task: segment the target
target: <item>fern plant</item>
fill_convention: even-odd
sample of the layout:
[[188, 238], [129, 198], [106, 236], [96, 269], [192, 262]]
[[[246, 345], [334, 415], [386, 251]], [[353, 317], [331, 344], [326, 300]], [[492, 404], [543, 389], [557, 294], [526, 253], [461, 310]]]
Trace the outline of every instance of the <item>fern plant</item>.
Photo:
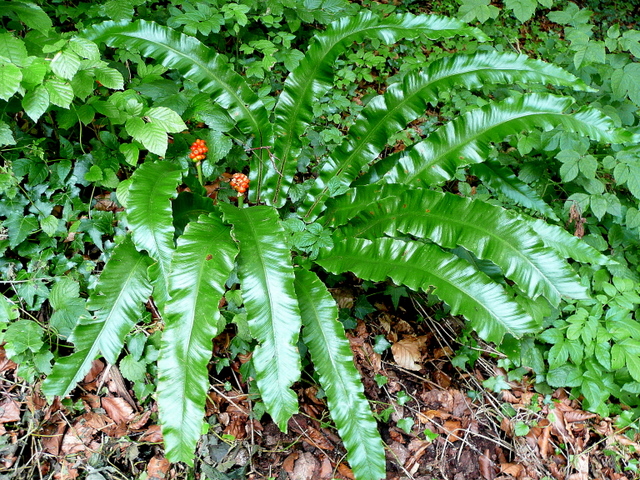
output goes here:
[[[585, 298], [585, 290], [566, 258], [604, 264], [604, 257], [558, 227], [481, 201], [465, 199], [436, 189], [467, 165], [483, 163], [492, 143], [525, 129], [562, 127], [602, 142], [625, 142], [630, 137], [594, 108], [571, 112], [572, 98], [548, 93], [530, 93], [492, 103], [455, 118], [403, 152], [380, 159], [390, 136], [423, 115], [427, 104], [436, 100], [440, 91], [458, 87], [477, 90], [485, 84], [539, 83], [587, 90], [583, 83], [560, 68], [520, 55], [505, 53], [460, 54], [434, 61], [427, 68], [408, 74], [367, 103], [338, 147], [323, 158], [313, 176], [301, 187], [296, 181], [297, 163], [306, 129], [313, 120], [313, 104], [331, 88], [334, 62], [353, 42], [373, 37], [385, 42], [421, 35], [434, 39], [457, 35], [485, 40], [482, 33], [455, 20], [437, 16], [391, 16], [384, 19], [365, 13], [338, 21], [317, 36], [298, 67], [287, 77], [272, 114], [239, 74], [198, 40], [152, 22], [106, 23], [88, 29], [86, 38], [115, 47], [134, 49], [177, 70], [228, 112], [238, 131], [252, 137], [251, 182], [246, 204], [213, 203], [197, 193], [176, 193], [188, 170], [181, 161], [147, 161], [136, 169], [125, 197], [129, 233], [115, 248], [88, 303], [93, 317], [80, 319], [71, 338], [76, 352], [58, 361], [42, 388], [48, 396], [67, 395], [98, 354], [115, 363], [128, 333], [139, 318], [145, 302], [152, 294], [165, 323], [158, 369], [157, 398], [168, 459], [190, 463], [202, 426], [212, 340], [225, 325], [217, 307], [235, 268], [248, 318], [250, 334], [258, 341], [252, 358], [257, 386], [271, 417], [283, 431], [298, 407], [292, 384], [300, 378], [299, 334], [306, 345], [326, 395], [331, 415], [348, 451], [348, 459], [358, 480], [385, 477], [384, 448], [362, 387], [342, 325], [337, 320], [337, 307], [317, 273], [319, 268], [335, 273], [351, 271], [360, 278], [378, 281], [389, 279], [414, 290], [431, 291], [451, 307], [451, 313], [464, 315], [483, 339], [498, 343], [507, 335], [517, 337], [539, 329], [546, 306], [557, 306], [562, 298]], [[491, 170], [484, 176], [518, 195], [526, 207], [550, 217], [551, 209], [528, 186]], [[291, 255], [291, 230], [314, 238], [331, 231], [331, 246], [302, 251], [314, 242], [297, 242], [297, 256]]]

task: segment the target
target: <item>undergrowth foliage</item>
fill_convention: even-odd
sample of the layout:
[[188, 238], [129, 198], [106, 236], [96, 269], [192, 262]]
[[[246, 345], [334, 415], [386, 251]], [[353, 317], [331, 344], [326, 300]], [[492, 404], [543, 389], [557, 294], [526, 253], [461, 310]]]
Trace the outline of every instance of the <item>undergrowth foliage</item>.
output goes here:
[[[74, 352], [54, 361], [37, 323], [20, 319], [14, 304], [0, 297], [0, 324], [11, 323], [3, 334], [9, 356], [32, 367], [28, 374], [49, 373], [42, 389], [48, 397], [68, 395], [99, 354], [114, 365], [128, 349], [128, 364], [157, 362], [157, 398], [168, 459], [191, 463], [202, 428], [212, 341], [231, 320], [255, 342], [250, 372], [269, 414], [283, 431], [299, 406], [292, 386], [301, 376], [300, 343], [307, 348], [356, 478], [361, 480], [385, 477], [383, 445], [333, 300], [323, 281], [326, 273], [352, 272], [361, 279], [392, 282], [439, 297], [484, 339], [518, 352], [566, 300], [570, 317], [555, 322], [539, 339], [550, 344], [548, 384], [578, 386], [580, 348], [596, 350], [600, 324], [618, 341], [608, 366], [620, 370], [626, 365], [639, 386], [640, 380], [632, 338], [640, 338], [634, 323], [620, 320], [639, 302], [631, 280], [618, 279], [613, 287], [603, 266], [614, 270], [614, 262], [560, 227], [533, 216], [559, 221], [557, 213], [533, 187], [492, 158], [493, 144], [534, 132], [518, 149], [528, 154], [546, 146], [540, 136], [558, 131], [583, 143], [557, 156], [566, 182], [596, 172], [582, 156], [590, 140], [623, 145], [638, 140], [594, 107], [575, 108], [575, 99], [595, 89], [562, 68], [521, 55], [482, 49], [470, 54], [438, 55], [398, 72], [378, 94], [364, 97], [356, 114], [330, 112], [340, 129], [326, 124], [320, 133], [313, 129], [337, 80], [374, 80], [370, 72], [349, 68], [351, 45], [367, 40], [383, 47], [404, 40], [487, 41], [486, 34], [455, 19], [432, 15], [346, 15], [314, 36], [306, 52], [287, 49], [294, 38], [281, 32], [268, 43], [250, 39], [240, 47], [247, 52], [260, 51], [263, 60], [248, 59], [246, 69], [196, 38], [238, 31], [247, 23], [248, 6], [232, 3], [213, 10], [202, 4], [171, 8], [167, 26], [145, 20], [131, 21], [133, 6], [116, 11], [117, 2], [87, 6], [87, 12], [117, 19], [89, 27], [80, 34], [57, 34], [44, 11], [27, 2], [0, 2], [0, 11], [16, 30], [1, 32], [0, 99], [8, 105], [0, 121], [0, 144], [30, 144], [0, 172], [0, 186], [6, 197], [0, 204], [6, 236], [0, 245], [13, 257], [29, 258], [26, 268], [10, 275], [24, 311], [36, 311], [48, 301], [52, 308], [51, 329], [74, 345]], [[16, 115], [23, 110], [33, 123], [41, 122], [59, 138], [61, 159], [49, 162], [38, 142], [10, 124], [7, 113]], [[467, 172], [520, 208], [506, 208], [447, 190]], [[96, 186], [115, 190], [125, 212], [93, 211], [79, 197]], [[144, 350], [131, 332], [148, 315], [146, 305], [154, 306], [165, 327]], [[438, 108], [453, 119], [427, 127], [401, 150], [393, 147], [407, 127]], [[79, 155], [61, 133], [76, 124], [96, 127], [92, 149]], [[277, 60], [289, 71], [277, 97], [249, 82], [264, 76]], [[594, 301], [573, 267], [573, 259], [594, 269], [593, 284], [606, 291]], [[459, 110], [440, 103], [454, 91], [473, 92], [477, 107]], [[622, 146], [610, 168], [635, 191]], [[300, 10], [295, 14], [279, 9], [289, 20], [326, 22], [332, 15]], [[520, 18], [529, 18], [542, 1], [505, 4]], [[216, 180], [222, 172], [246, 169], [232, 177], [238, 195]], [[82, 251], [92, 241], [96, 248], [84, 255], [55, 251], [57, 241]], [[125, 91], [125, 64], [136, 59], [138, 76]], [[223, 297], [247, 313], [230, 317], [220, 314]], [[609, 44], [631, 42], [633, 36], [610, 30]], [[591, 207], [600, 220], [607, 210], [592, 192]], [[593, 405], [601, 405], [605, 393], [584, 389]], [[22, 22], [39, 34], [18, 35]], [[147, 395], [151, 389], [136, 381], [136, 394]], [[185, 129], [197, 117], [197, 139]], [[99, 277], [91, 272], [98, 261], [106, 261]], [[110, 48], [107, 62], [99, 51], [102, 43]], [[464, 14], [486, 19], [482, 9]], [[486, 85], [496, 86], [496, 95], [486, 96]], [[80, 289], [91, 291], [88, 302], [81, 298]], [[133, 171], [124, 182], [120, 172]]]
[[[134, 49], [181, 73], [227, 113], [236, 130], [250, 139], [250, 185], [247, 202], [219, 201], [215, 206], [193, 180], [191, 192], [178, 193], [178, 188], [189, 176], [189, 163], [173, 160], [148, 161], [137, 168], [119, 197], [126, 208], [129, 234], [122, 237], [108, 261], [87, 307], [95, 314], [82, 318], [70, 337], [77, 348], [72, 355], [59, 359], [42, 387], [47, 396], [68, 394], [99, 352], [113, 363], [151, 293], [165, 322], [158, 362], [158, 401], [168, 459], [190, 463], [201, 431], [212, 339], [225, 327], [217, 307], [227, 288], [240, 288], [251, 335], [258, 343], [251, 358], [257, 385], [268, 412], [283, 431], [298, 407], [292, 385], [300, 376], [299, 340], [306, 344], [328, 400], [331, 414], [348, 451], [348, 458], [358, 480], [384, 478], [384, 451], [333, 302], [314, 265], [333, 273], [350, 271], [363, 279], [380, 281], [390, 277], [396, 284], [437, 294], [456, 313], [464, 315], [482, 338], [499, 344], [506, 335], [515, 338], [539, 329], [545, 312], [565, 298], [587, 298], [586, 290], [564, 257], [605, 264], [605, 258], [558, 227], [537, 228], [540, 221], [484, 202], [470, 200], [432, 188], [452, 179], [460, 167], [484, 162], [491, 144], [523, 129], [562, 127], [602, 142], [626, 142], [632, 138], [594, 108], [571, 111], [572, 98], [549, 93], [524, 93], [459, 115], [404, 151], [379, 160], [390, 136], [423, 115], [427, 104], [437, 102], [438, 92], [458, 86], [474, 90], [488, 83], [538, 83], [587, 90], [579, 79], [557, 67], [516, 54], [483, 53], [445, 57], [394, 81], [383, 94], [370, 99], [336, 148], [320, 159], [314, 174], [300, 184], [296, 179], [301, 138], [312, 119], [313, 103], [332, 86], [333, 64], [352, 42], [371, 36], [389, 44], [403, 37], [484, 36], [454, 19], [435, 16], [397, 15], [382, 20], [369, 13], [335, 22], [317, 36], [297, 68], [287, 77], [272, 114], [243, 78], [216, 53], [193, 38], [149, 21], [99, 24], [84, 32], [83, 38], [113, 47]], [[542, 199], [515, 178], [502, 179], [530, 199], [528, 207], [544, 215], [549, 211]], [[150, 128], [157, 116], [139, 125], [140, 129]]]

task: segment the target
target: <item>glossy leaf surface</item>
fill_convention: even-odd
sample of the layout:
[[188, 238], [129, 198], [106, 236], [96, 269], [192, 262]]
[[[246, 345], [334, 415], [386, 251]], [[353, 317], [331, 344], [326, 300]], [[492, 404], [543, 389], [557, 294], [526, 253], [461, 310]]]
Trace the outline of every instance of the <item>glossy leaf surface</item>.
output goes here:
[[331, 416], [348, 451], [347, 458], [356, 478], [376, 480], [385, 477], [386, 461], [382, 442], [358, 373], [353, 362], [353, 355], [342, 325], [337, 319], [338, 313], [335, 301], [322, 282], [315, 273], [297, 268], [295, 287], [299, 302], [303, 325], [303, 340], [308, 348], [322, 387], [325, 391]]
[[437, 60], [431, 63], [425, 71], [410, 72], [403, 80], [390, 85], [385, 94], [374, 98], [364, 108], [342, 144], [324, 161], [318, 178], [301, 210], [308, 218], [314, 218], [319, 212], [330, 191], [329, 182], [338, 180], [341, 185], [347, 186], [382, 152], [391, 136], [404, 128], [412, 121], [424, 115], [428, 105], [438, 101], [438, 93], [460, 86], [470, 89], [478, 89], [487, 84], [530, 83], [548, 83], [573, 87], [577, 89], [589, 89], [583, 82], [559, 67], [521, 55], [506, 53], [489, 52], [472, 55], [458, 55]]
[[233, 237], [239, 243], [238, 274], [242, 288], [250, 333], [260, 344], [255, 348], [252, 359], [256, 372], [256, 381], [268, 412], [282, 431], [286, 431], [288, 419], [298, 410], [297, 396], [290, 387], [300, 376], [301, 363], [297, 345], [301, 323], [299, 308], [295, 294], [293, 269], [283, 230], [276, 210], [270, 207], [258, 206], [247, 208], [237, 208], [227, 204], [221, 204], [225, 221], [233, 225]]
[[95, 291], [88, 300], [87, 309], [96, 311], [92, 318], [80, 318], [71, 336], [75, 349], [74, 353], [57, 361], [52, 372], [43, 383], [43, 393], [48, 397], [57, 396], [66, 396], [73, 388], [88, 372], [94, 359], [100, 353], [112, 364], [116, 362], [124, 344], [125, 338], [133, 326], [141, 317], [144, 303], [151, 294], [152, 288], [147, 276], [147, 270], [152, 261], [147, 255], [137, 251], [128, 237], [115, 248], [111, 257], [105, 266]]
[[478, 177], [482, 183], [486, 185], [489, 189], [498, 192], [517, 203], [517, 204], [535, 211], [552, 219], [558, 221], [559, 219], [548, 204], [540, 197], [536, 191], [527, 184], [516, 177], [512, 171], [495, 161], [485, 161], [484, 163], [472, 165], [469, 169], [469, 173]]
[[169, 277], [171, 260], [175, 246], [174, 239], [175, 230], [173, 226], [171, 200], [177, 196], [176, 189], [181, 179], [182, 173], [175, 165], [166, 162], [146, 163], [137, 168], [132, 177], [132, 182], [129, 188], [127, 204], [127, 219], [134, 243], [138, 249], [147, 251], [157, 264], [153, 278], [156, 289], [155, 296], [159, 303], [163, 304], [167, 298], [167, 290], [166, 283]]
[[384, 235], [395, 236], [398, 232], [433, 241], [442, 247], [452, 249], [460, 246], [472, 252], [480, 259], [492, 261], [502, 269], [505, 276], [515, 282], [529, 296], [533, 298], [542, 295], [554, 305], [558, 304], [563, 296], [573, 298], [587, 298], [586, 290], [580, 284], [578, 277], [566, 262], [552, 250], [546, 247], [532, 228], [533, 223], [506, 210], [480, 201], [474, 201], [452, 194], [426, 190], [414, 190], [397, 197], [389, 197], [375, 205], [369, 205], [366, 210], [347, 226], [338, 231], [345, 237], [358, 236], [372, 239]]
[[503, 140], [506, 136], [535, 128], [549, 129], [560, 124], [569, 131], [576, 132], [596, 140], [606, 142], [624, 142], [631, 139], [631, 134], [615, 129], [613, 122], [594, 108], [586, 108], [572, 114], [565, 111], [573, 104], [572, 98], [543, 94], [530, 94], [517, 98], [509, 98], [497, 104], [493, 104], [473, 110], [444, 125], [424, 140], [414, 145], [398, 155], [391, 156], [375, 165], [378, 174], [383, 182], [426, 186], [440, 184], [452, 178], [458, 167], [483, 162], [491, 150], [491, 143]]
[[252, 193], [262, 196], [269, 203], [278, 207], [282, 206], [296, 170], [296, 160], [302, 146], [300, 138], [313, 118], [312, 103], [331, 88], [334, 74], [334, 63], [337, 57], [346, 51], [349, 45], [367, 38], [380, 40], [388, 44], [392, 44], [401, 38], [411, 38], [422, 34], [434, 39], [462, 35], [474, 36], [483, 39], [487, 38], [482, 32], [454, 19], [432, 15], [415, 16], [410, 14], [391, 16], [381, 19], [369, 12], [364, 12], [357, 16], [344, 18], [330, 25], [325, 32], [316, 35], [316, 39], [296, 69], [288, 77], [276, 105], [274, 131], [277, 141], [273, 152], [274, 156], [275, 168], [264, 170], [265, 176], [256, 176], [255, 168], [252, 168], [252, 184], [262, 184], [261, 191]]
[[375, 281], [383, 281], [389, 278], [399, 285], [405, 285], [414, 290], [428, 291], [434, 286], [434, 293], [451, 307], [451, 314], [463, 314], [482, 338], [488, 341], [499, 343], [506, 332], [518, 338], [526, 333], [536, 332], [540, 325], [506, 294], [503, 288], [463, 260], [452, 254], [442, 251], [437, 245], [383, 238], [372, 240], [351, 237], [336, 243], [333, 249], [322, 251], [317, 263], [332, 273], [352, 272], [360, 278]]
[[164, 316], [165, 323], [159, 360], [158, 402], [167, 457], [171, 461], [182, 461], [192, 464], [196, 444], [201, 434], [205, 401], [209, 383], [207, 366], [212, 354], [212, 340], [225, 325], [221, 322], [218, 305], [224, 293], [225, 283], [233, 268], [237, 247], [230, 234], [230, 228], [223, 223], [215, 213], [208, 216], [203, 215], [197, 222], [191, 222], [178, 240], [178, 245], [173, 255], [169, 280], [169, 291], [170, 299], [166, 304]]

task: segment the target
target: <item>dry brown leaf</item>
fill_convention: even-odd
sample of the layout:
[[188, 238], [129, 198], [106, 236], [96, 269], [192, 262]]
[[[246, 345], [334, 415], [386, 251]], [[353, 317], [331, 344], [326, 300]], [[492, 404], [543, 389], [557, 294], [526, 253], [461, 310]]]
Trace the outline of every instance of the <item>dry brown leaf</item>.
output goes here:
[[568, 411], [564, 413], [564, 418], [567, 423], [571, 423], [582, 422], [589, 419], [596, 417], [596, 414], [582, 411]]
[[391, 443], [388, 446], [391, 453], [391, 457], [394, 463], [396, 463], [400, 466], [404, 466], [406, 462], [409, 455], [408, 449], [400, 442], [395, 441]]
[[486, 448], [484, 455], [479, 455], [478, 460], [479, 468], [481, 474], [485, 480], [493, 480], [495, 476], [494, 468], [493, 467], [493, 463], [489, 457], [490, 451]]
[[87, 450], [87, 446], [92, 442], [93, 436], [96, 432], [96, 429], [85, 424], [83, 420], [79, 420], [74, 425], [69, 428], [63, 438], [60, 450], [62, 454], [67, 455], [75, 454]]
[[355, 477], [352, 471], [346, 464], [342, 463], [341, 462], [338, 466], [338, 472], [343, 476], [351, 480], [355, 480]]
[[319, 474], [319, 480], [328, 480], [332, 478], [333, 478], [333, 468], [329, 459], [327, 456], [324, 456], [322, 460], [321, 468]]
[[0, 423], [16, 422], [20, 420], [20, 403], [8, 398], [0, 402]]
[[109, 416], [116, 424], [123, 423], [127, 423], [134, 419], [134, 413], [130, 404], [124, 398], [110, 397], [106, 397], [102, 399], [102, 406]]
[[420, 341], [415, 337], [408, 337], [395, 343], [391, 347], [391, 349], [395, 362], [401, 367], [409, 370], [418, 371], [422, 368], [419, 364], [421, 360], [420, 345]]
[[149, 462], [147, 469], [148, 480], [164, 480], [167, 476], [171, 464], [166, 458], [162, 457], [153, 457]]
[[140, 438], [140, 443], [162, 443], [163, 439], [160, 426], [158, 425], [151, 425], [147, 430]]
[[461, 439], [459, 435], [462, 435], [461, 422], [456, 420], [447, 420], [441, 428], [444, 431], [442, 432], [447, 434], [447, 441], [454, 442]]
[[518, 478], [524, 474], [524, 468], [522, 465], [513, 463], [500, 463], [500, 473], [506, 474]]
[[0, 373], [1, 373], [8, 370], [14, 370], [17, 366], [14, 362], [10, 360], [6, 357], [6, 353], [3, 347], [1, 345], [0, 347]]

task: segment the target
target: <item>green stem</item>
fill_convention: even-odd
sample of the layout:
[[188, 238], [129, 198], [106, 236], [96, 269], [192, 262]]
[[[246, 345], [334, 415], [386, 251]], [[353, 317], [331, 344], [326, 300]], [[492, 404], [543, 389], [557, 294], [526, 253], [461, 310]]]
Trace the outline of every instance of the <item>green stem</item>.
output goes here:
[[244, 195], [243, 194], [239, 194], [237, 197], [238, 204], [238, 208], [243, 208], [244, 199]]
[[203, 181], [202, 170], [201, 163], [199, 160], [196, 164], [197, 172], [198, 179], [201, 185], [204, 186]]

